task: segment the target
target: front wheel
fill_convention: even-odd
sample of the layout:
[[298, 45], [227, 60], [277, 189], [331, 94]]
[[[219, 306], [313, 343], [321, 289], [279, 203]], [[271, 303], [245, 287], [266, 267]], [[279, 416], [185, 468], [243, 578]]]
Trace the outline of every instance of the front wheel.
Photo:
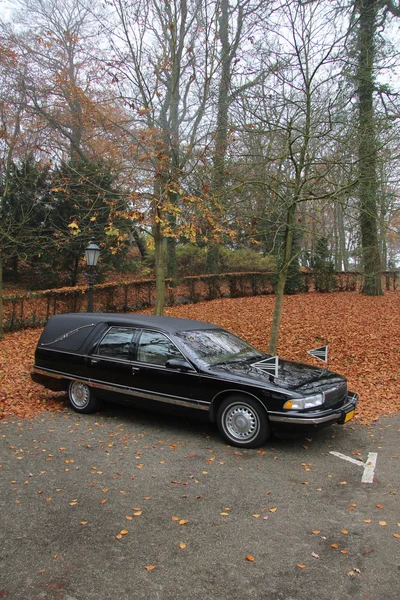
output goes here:
[[256, 400], [245, 396], [237, 395], [232, 395], [224, 400], [219, 407], [217, 415], [217, 424], [220, 432], [229, 443], [236, 446], [248, 448], [260, 447], [268, 438], [270, 434], [270, 430], [269, 423], [266, 411]]
[[69, 385], [68, 394], [70, 403], [73, 409], [78, 412], [83, 413], [90, 413], [96, 411], [98, 407], [98, 402], [91, 389], [88, 385], [82, 382], [78, 381], [71, 381]]

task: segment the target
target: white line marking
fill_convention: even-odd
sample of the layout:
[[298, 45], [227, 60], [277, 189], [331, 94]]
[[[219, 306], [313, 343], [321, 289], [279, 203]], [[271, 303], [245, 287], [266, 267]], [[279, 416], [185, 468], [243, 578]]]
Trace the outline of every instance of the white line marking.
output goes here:
[[367, 460], [365, 463], [361, 461], [345, 455], [339, 452], [331, 451], [330, 454], [347, 461], [357, 465], [363, 467], [362, 483], [373, 483], [374, 475], [377, 459], [377, 453], [373, 452], [369, 453]]
[[331, 451], [330, 454], [334, 455], [344, 460], [346, 460], [355, 464], [359, 466], [364, 466], [364, 463], [360, 460], [355, 459], [351, 457], [345, 455], [339, 452], [333, 451]]
[[362, 483], [373, 483], [374, 473], [375, 468], [377, 460], [377, 453], [373, 452], [372, 452], [368, 454], [368, 458], [365, 466], [362, 478]]

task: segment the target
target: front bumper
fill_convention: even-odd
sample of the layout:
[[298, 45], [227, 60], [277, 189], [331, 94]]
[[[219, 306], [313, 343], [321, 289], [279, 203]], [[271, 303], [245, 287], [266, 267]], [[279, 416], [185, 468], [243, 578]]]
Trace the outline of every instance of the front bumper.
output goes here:
[[291, 425], [301, 425], [310, 427], [315, 426], [322, 426], [337, 423], [341, 424], [345, 422], [347, 416], [354, 411], [359, 399], [358, 395], [352, 392], [348, 392], [344, 405], [339, 408], [326, 410], [302, 412], [296, 411], [276, 412], [278, 411], [269, 412], [268, 417], [271, 422]]

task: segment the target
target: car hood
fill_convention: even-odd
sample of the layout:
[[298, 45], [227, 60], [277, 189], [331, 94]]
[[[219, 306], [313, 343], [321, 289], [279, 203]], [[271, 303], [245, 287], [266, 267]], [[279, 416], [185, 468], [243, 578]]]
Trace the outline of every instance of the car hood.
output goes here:
[[270, 374], [259, 368], [252, 366], [252, 361], [246, 361], [227, 363], [213, 366], [209, 368], [209, 372], [223, 372], [230, 375], [235, 379], [251, 381], [252, 383], [257, 382], [264, 385], [295, 391], [304, 394], [311, 394], [325, 391], [341, 385], [346, 382], [346, 378], [342, 376], [324, 369], [300, 363], [279, 359], [278, 378], [270, 378]]

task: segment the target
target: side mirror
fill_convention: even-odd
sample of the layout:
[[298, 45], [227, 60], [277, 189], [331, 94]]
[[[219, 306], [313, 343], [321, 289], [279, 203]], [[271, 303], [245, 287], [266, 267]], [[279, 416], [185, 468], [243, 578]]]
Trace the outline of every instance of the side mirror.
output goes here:
[[192, 371], [194, 370], [191, 364], [186, 361], [187, 360], [181, 359], [177, 359], [171, 358], [173, 359], [168, 359], [166, 363], [165, 364], [166, 368], [183, 371]]

